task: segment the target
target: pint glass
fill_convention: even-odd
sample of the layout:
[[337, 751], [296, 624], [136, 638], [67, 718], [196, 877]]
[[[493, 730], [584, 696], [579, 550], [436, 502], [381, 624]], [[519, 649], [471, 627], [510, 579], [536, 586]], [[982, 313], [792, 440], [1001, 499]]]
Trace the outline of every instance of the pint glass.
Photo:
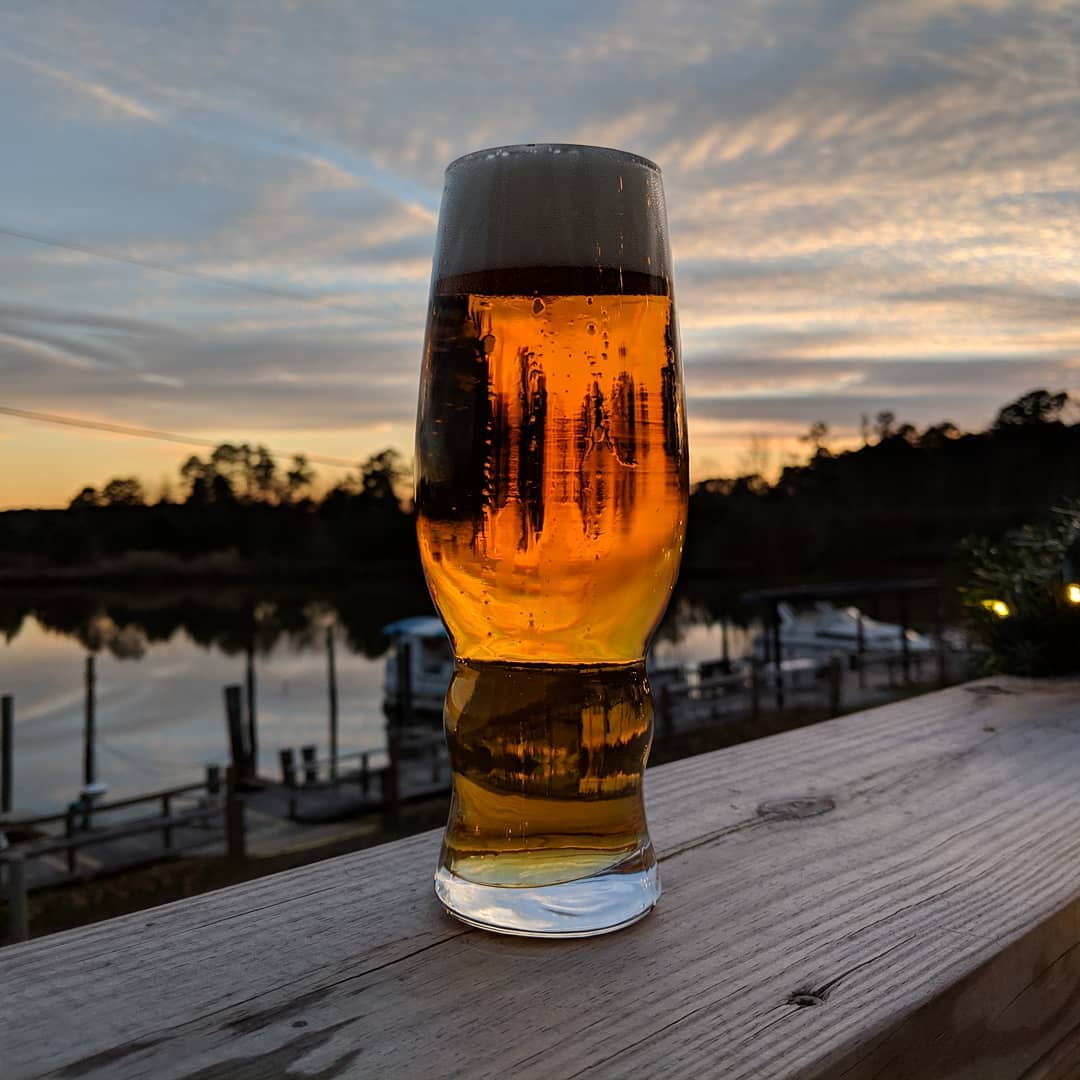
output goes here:
[[646, 821], [641, 783], [652, 736], [653, 708], [643, 658], [677, 576], [685, 531], [688, 475], [684, 399], [661, 171], [647, 159], [606, 148], [536, 144], [487, 150], [461, 157], [446, 170], [433, 270], [417, 427], [416, 498], [419, 545], [428, 586], [453, 642], [457, 664], [443, 710], [454, 783], [450, 815], [434, 885], [446, 910], [472, 925], [505, 933], [558, 937], [595, 935], [630, 924], [650, 912], [661, 890]]

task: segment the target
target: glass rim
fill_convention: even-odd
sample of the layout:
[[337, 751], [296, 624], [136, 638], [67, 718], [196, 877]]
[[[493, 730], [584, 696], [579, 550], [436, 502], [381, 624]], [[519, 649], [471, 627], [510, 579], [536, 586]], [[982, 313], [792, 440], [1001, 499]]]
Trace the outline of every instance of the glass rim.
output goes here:
[[527, 152], [545, 151], [557, 154], [567, 151], [585, 151], [643, 166], [659, 174], [663, 173], [660, 166], [650, 159], [638, 154], [616, 148], [586, 144], [537, 142], [529, 143], [510, 144], [479, 149], [460, 156], [454, 159], [446, 166], [445, 173], [448, 174], [462, 164], [480, 159], [493, 159], [497, 157], [506, 157]]

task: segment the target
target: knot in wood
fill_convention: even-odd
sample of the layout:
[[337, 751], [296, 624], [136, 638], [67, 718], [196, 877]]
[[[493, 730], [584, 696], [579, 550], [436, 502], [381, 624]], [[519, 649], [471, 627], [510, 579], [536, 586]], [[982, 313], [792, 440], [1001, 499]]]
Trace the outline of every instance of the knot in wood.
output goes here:
[[833, 798], [826, 796], [806, 796], [765, 802], [760, 804], [757, 811], [760, 816], [775, 819], [801, 819], [820, 815], [835, 809], [836, 804]]

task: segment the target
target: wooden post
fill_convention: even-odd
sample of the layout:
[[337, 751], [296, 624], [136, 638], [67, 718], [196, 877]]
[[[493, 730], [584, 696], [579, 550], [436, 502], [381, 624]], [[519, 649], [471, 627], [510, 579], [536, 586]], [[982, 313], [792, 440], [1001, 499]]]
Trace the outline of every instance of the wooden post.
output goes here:
[[6, 856], [7, 872], [7, 883], [9, 935], [13, 942], [26, 941], [29, 937], [29, 926], [25, 863], [25, 858], [22, 853], [12, 852]]
[[729, 635], [728, 616], [725, 614], [721, 616], [722, 652], [723, 670], [725, 674], [731, 674], [731, 666], [729, 648]]
[[211, 797], [216, 796], [220, 793], [221, 787], [221, 775], [220, 766], [216, 764], [211, 764], [206, 766], [206, 782], [207, 794]]
[[760, 668], [759, 661], [755, 658], [751, 658], [751, 719], [754, 721], [758, 720], [760, 708]]
[[947, 684], [947, 664], [946, 643], [944, 637], [944, 624], [941, 591], [938, 587], [935, 591], [935, 635], [937, 643], [938, 678], [939, 686], [944, 689]]
[[0, 700], [0, 813], [10, 813], [13, 802], [13, 782], [12, 778], [13, 744], [14, 733], [13, 728], [14, 700], [13, 695], [4, 695]]
[[96, 683], [95, 656], [91, 653], [86, 657], [85, 673], [84, 755], [83, 782], [85, 787], [96, 782], [95, 738], [95, 725], [96, 703], [95, 697]]
[[911, 680], [910, 657], [910, 651], [907, 635], [909, 616], [907, 591], [902, 591], [900, 595], [901, 657], [903, 680], [905, 685], [910, 685]]
[[334, 632], [333, 626], [328, 626], [326, 634], [326, 640], [328, 671], [329, 735], [329, 775], [332, 782], [337, 780], [338, 738], [338, 699], [336, 675]]
[[225, 710], [230, 752], [230, 766], [233, 771], [234, 779], [237, 784], [247, 777], [248, 758], [243, 718], [243, 688], [239, 685], [234, 684], [224, 687]]
[[318, 779], [316, 749], [315, 745], [307, 745], [300, 748], [303, 763], [305, 784], [312, 784], [316, 783]]
[[[71, 840], [74, 838], [76, 830], [76, 810], [74, 805], [69, 805], [66, 812], [65, 821], [65, 838]], [[68, 872], [74, 874], [76, 870], [76, 862], [77, 856], [75, 847], [69, 846], [66, 849], [66, 859]]]
[[[161, 800], [161, 816], [165, 819], [169, 819], [171, 815], [171, 795], [167, 793], [162, 795]], [[169, 850], [172, 846], [172, 826], [165, 824], [162, 831], [164, 849]]]
[[397, 674], [398, 706], [397, 717], [399, 725], [411, 725], [413, 721], [413, 707], [411, 669], [411, 647], [407, 640], [399, 639], [397, 647]]
[[284, 785], [290, 788], [294, 788], [296, 784], [295, 754], [293, 748], [281, 748], [279, 753], [282, 775], [282, 781]]
[[843, 671], [840, 657], [832, 656], [828, 666], [829, 692], [829, 717], [836, 717], [840, 714]]
[[227, 855], [230, 860], [243, 860], [246, 855], [246, 841], [244, 815], [244, 803], [238, 792], [239, 778], [236, 769], [230, 765], [226, 772], [226, 784], [227, 788], [225, 812], [226, 847]]
[[369, 756], [367, 752], [363, 752], [360, 757], [361, 766], [360, 777], [360, 784], [363, 795], [367, 795], [369, 790], [370, 775], [369, 770]]
[[865, 689], [865, 676], [864, 653], [865, 644], [864, 637], [864, 631], [862, 609], [859, 607], [857, 619], [857, 636], [856, 667], [860, 689]]
[[774, 671], [775, 683], [775, 699], [777, 710], [782, 712], [785, 703], [781, 661], [782, 655], [778, 602], [774, 602], [772, 606], [772, 618], [773, 656], [775, 667]]
[[392, 819], [396, 819], [398, 814], [400, 800], [399, 779], [399, 737], [396, 732], [388, 732], [388, 740], [389, 762], [382, 772], [382, 791], [383, 811]]
[[254, 644], [253, 638], [249, 643], [247, 648], [246, 669], [246, 689], [247, 753], [249, 760], [248, 776], [255, 777], [258, 771], [258, 755], [256, 705], [256, 682]]

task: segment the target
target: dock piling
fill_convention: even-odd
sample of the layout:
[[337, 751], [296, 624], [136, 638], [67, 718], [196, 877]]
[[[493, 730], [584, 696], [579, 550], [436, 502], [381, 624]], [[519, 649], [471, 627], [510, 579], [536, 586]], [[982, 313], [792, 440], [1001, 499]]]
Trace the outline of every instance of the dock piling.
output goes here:
[[290, 789], [296, 786], [295, 754], [293, 748], [281, 748], [279, 754], [283, 784]]
[[90, 786], [96, 782], [95, 735], [96, 712], [96, 656], [91, 652], [86, 658], [85, 671], [84, 749], [83, 786]]
[[25, 862], [24, 856], [17, 852], [11, 852], [5, 857], [7, 882], [9, 936], [14, 943], [29, 939], [29, 926]]
[[244, 813], [244, 801], [237, 791], [239, 778], [235, 769], [231, 766], [227, 769], [226, 778], [227, 790], [225, 812], [226, 844], [227, 855], [230, 860], [243, 860], [246, 855], [246, 843]]
[[10, 813], [13, 802], [13, 746], [14, 732], [13, 728], [14, 706], [14, 699], [12, 695], [4, 695], [0, 700], [0, 813], [5, 814]]
[[829, 691], [829, 717], [835, 717], [839, 715], [841, 706], [841, 693], [843, 674], [842, 663], [839, 657], [833, 656], [829, 662], [828, 669]]
[[243, 689], [238, 683], [224, 687], [226, 719], [230, 749], [231, 766], [238, 784], [253, 774], [253, 762], [251, 758], [249, 742], [250, 734], [244, 722]]
[[315, 745], [306, 745], [301, 748], [301, 755], [303, 764], [305, 784], [313, 784], [317, 782], [318, 778], [318, 772], [316, 750]]
[[327, 627], [326, 640], [328, 676], [329, 738], [329, 775], [332, 782], [337, 780], [338, 738], [338, 698], [336, 674], [334, 630], [332, 625]]
[[247, 751], [250, 762], [249, 776], [256, 776], [258, 769], [257, 716], [256, 709], [256, 684], [254, 640], [250, 640], [247, 648], [245, 681], [246, 689]]

